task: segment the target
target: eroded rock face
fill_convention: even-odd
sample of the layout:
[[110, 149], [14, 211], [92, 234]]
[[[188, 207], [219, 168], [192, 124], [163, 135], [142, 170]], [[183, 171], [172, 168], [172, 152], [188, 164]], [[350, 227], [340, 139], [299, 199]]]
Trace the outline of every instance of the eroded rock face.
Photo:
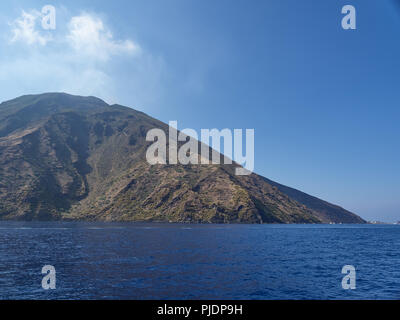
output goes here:
[[148, 165], [145, 156], [149, 143], [145, 141], [147, 131], [158, 127], [168, 132], [167, 125], [133, 109], [117, 105], [109, 105], [97, 98], [73, 96], [59, 93], [25, 96], [0, 104], [0, 219], [41, 220], [69, 219], [117, 221], [153, 221], [231, 223], [311, 223], [332, 222], [365, 223], [360, 217], [341, 208], [254, 174], [247, 176], [234, 176], [235, 165]]

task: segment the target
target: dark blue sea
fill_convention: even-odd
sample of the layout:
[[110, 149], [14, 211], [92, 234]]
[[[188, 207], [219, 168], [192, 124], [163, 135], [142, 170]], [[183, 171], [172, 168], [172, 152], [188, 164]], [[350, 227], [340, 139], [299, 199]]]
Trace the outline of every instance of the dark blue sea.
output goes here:
[[[394, 225], [208, 225], [172, 224], [102, 223], [84, 223], [0, 222], [0, 299], [7, 299], [400, 299], [400, 226]], [[42, 277], [41, 270], [44, 265], [53, 265], [56, 270], [56, 290], [44, 290], [41, 285]], [[343, 265], [353, 265], [356, 270], [356, 290], [343, 290], [341, 283], [344, 276], [341, 272]]]

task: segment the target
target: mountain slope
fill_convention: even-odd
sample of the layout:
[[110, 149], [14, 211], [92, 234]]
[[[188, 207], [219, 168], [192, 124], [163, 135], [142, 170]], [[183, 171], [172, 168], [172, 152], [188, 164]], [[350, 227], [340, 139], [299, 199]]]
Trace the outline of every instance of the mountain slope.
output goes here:
[[235, 165], [148, 165], [145, 156], [147, 148], [151, 143], [144, 141], [148, 130], [159, 127], [168, 133], [168, 126], [161, 122], [133, 109], [117, 105], [109, 105], [96, 97], [81, 97], [58, 93], [25, 96], [0, 104], [0, 219], [35, 220], [59, 220], [152, 221], [234, 223], [322, 223], [335, 222], [364, 223], [361, 218], [341, 208], [254, 174], [247, 176], [234, 176]]

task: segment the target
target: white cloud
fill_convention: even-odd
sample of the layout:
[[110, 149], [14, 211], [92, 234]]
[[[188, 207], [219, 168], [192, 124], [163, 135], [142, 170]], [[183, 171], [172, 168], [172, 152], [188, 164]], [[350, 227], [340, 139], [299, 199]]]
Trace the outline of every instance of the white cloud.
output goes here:
[[11, 31], [13, 36], [12, 37], [11, 42], [21, 41], [29, 45], [39, 44], [42, 45], [46, 45], [52, 38], [48, 35], [43, 35], [38, 31], [36, 29], [36, 20], [42, 15], [38, 11], [34, 10], [29, 12], [22, 11], [21, 16], [14, 21], [11, 25], [12, 29]]
[[103, 60], [107, 60], [112, 55], [126, 53], [136, 53], [140, 51], [140, 47], [131, 40], [118, 41], [113, 39], [113, 36], [110, 30], [105, 27], [101, 19], [89, 14], [81, 14], [83, 15], [73, 17], [68, 25], [69, 34], [67, 35], [67, 39], [70, 45], [79, 53]]
[[[64, 23], [57, 22], [57, 30], [47, 31], [41, 28], [41, 14], [36, 11], [22, 12], [22, 15], [11, 24], [12, 42], [0, 43], [0, 81], [3, 85], [0, 100], [5, 100], [24, 94], [56, 91], [60, 91], [82, 95], [92, 95], [100, 97], [109, 102], [125, 102], [130, 105], [150, 106], [156, 104], [162, 92], [161, 79], [164, 73], [165, 67], [162, 57], [155, 56], [130, 39], [120, 39], [112, 34], [107, 25], [95, 14], [83, 13], [73, 17], [64, 11], [56, 16]], [[24, 46], [15, 46], [17, 40]]]
[[11, 31], [12, 35], [11, 42], [15, 42], [19, 41], [29, 45], [39, 44], [44, 46], [49, 42], [53, 40], [61, 44], [66, 45], [76, 53], [83, 56], [88, 56], [96, 60], [107, 61], [112, 55], [130, 54], [139, 53], [141, 50], [139, 45], [129, 39], [125, 40], [115, 40], [111, 31], [105, 25], [102, 20], [93, 14], [85, 13], [71, 18], [68, 24], [67, 33], [58, 35], [55, 39], [47, 32], [46, 32], [39, 27], [42, 14], [34, 9], [29, 12], [22, 11], [21, 16], [16, 19], [11, 25]]

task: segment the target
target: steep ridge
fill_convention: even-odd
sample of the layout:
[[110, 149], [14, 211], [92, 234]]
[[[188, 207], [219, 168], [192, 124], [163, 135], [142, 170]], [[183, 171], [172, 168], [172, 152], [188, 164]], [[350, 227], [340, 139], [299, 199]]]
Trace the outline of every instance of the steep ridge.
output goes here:
[[152, 128], [160, 128], [168, 132], [167, 125], [138, 111], [118, 105], [109, 105], [98, 98], [74, 96], [63, 93], [48, 93], [48, 94], [24, 96], [0, 104], [0, 219], [31, 220], [93, 220], [116, 221], [159, 221], [213, 223], [363, 223], [366, 222], [356, 215], [339, 207], [291, 188], [284, 186], [255, 174], [247, 176], [235, 176], [234, 171], [236, 165], [148, 165], [145, 156], [147, 148], [151, 143], [145, 141], [146, 133]]

